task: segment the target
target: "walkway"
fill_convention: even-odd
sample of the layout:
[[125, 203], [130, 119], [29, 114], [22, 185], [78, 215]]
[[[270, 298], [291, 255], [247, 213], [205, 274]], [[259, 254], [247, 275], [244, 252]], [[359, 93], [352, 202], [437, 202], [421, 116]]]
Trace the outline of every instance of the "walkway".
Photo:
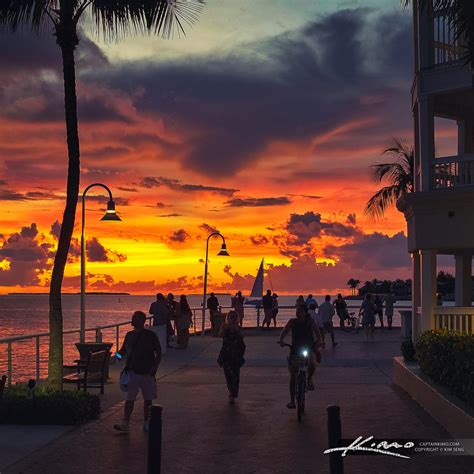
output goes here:
[[[383, 341], [364, 343], [362, 335], [338, 334], [340, 343], [335, 349], [325, 349], [314, 393], [310, 394], [303, 424], [297, 425], [295, 412], [286, 409], [288, 376], [285, 361], [286, 352], [274, 343], [278, 334], [271, 332], [263, 335], [247, 335], [247, 362], [243, 370], [241, 393], [238, 403], [229, 407], [222, 374], [216, 363], [220, 342], [210, 337], [191, 339], [192, 351], [170, 351], [160, 372], [158, 401], [164, 408], [163, 473], [263, 473], [301, 473], [328, 473], [328, 458], [322, 454], [327, 445], [325, 406], [333, 403], [341, 406], [344, 438], [373, 435], [377, 438], [448, 438], [447, 434], [415, 403], [391, 384], [391, 358], [399, 353], [399, 330], [378, 335]], [[120, 420], [123, 407], [121, 403], [107, 409], [100, 420], [70, 431], [3, 472], [28, 474], [145, 473], [147, 435], [141, 431], [141, 402], [136, 410], [131, 431], [128, 435], [114, 432], [112, 425]], [[345, 460], [346, 473], [473, 473], [472, 459], [440, 457], [415, 457], [409, 460], [377, 456], [352, 456]], [[117, 393], [114, 386], [108, 386], [108, 404], [112, 404]]]

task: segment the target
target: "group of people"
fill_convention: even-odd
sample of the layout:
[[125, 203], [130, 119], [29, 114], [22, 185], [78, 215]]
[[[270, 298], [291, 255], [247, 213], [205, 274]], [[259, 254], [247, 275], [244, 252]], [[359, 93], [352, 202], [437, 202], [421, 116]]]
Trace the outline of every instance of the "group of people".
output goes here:
[[166, 352], [166, 348], [172, 348], [170, 341], [176, 331], [177, 343], [179, 349], [186, 349], [189, 341], [189, 328], [193, 325], [192, 315], [192, 311], [185, 295], [181, 295], [179, 302], [175, 301], [173, 293], [169, 293], [165, 299], [163, 293], [158, 293], [154, 302], [150, 306], [149, 312], [153, 317], [153, 321], [152, 330], [156, 333], [161, 345], [163, 353]]
[[[184, 294], [177, 303], [171, 293], [166, 298], [159, 292], [155, 301], [151, 306], [149, 311], [153, 316], [153, 325], [150, 330], [145, 328], [146, 315], [139, 310], [133, 314], [131, 323], [134, 329], [127, 333], [122, 346], [118, 353], [120, 357], [128, 357], [124, 370], [127, 374], [126, 399], [123, 422], [113, 426], [116, 430], [127, 432], [136, 397], [141, 389], [144, 401], [144, 430], [148, 431], [149, 408], [156, 397], [156, 374], [163, 352], [169, 347], [170, 337], [174, 332], [172, 321], [176, 327], [179, 347], [186, 348], [189, 340], [189, 329], [192, 324], [192, 312]], [[332, 303], [330, 295], [326, 295], [323, 303], [320, 306], [311, 294], [305, 299], [301, 294], [295, 303], [296, 313], [286, 324], [277, 342], [284, 347], [286, 337], [291, 333], [290, 355], [288, 362], [290, 377], [289, 390], [290, 394], [289, 409], [295, 409], [295, 378], [299, 369], [291, 363], [292, 357], [301, 353], [302, 349], [308, 351], [308, 390], [314, 390], [313, 378], [317, 365], [321, 360], [320, 347], [325, 347], [325, 334], [329, 334], [334, 348], [336, 344], [332, 319], [337, 313], [341, 326], [348, 317], [347, 304], [340, 293]], [[217, 362], [223, 370], [228, 390], [229, 403], [233, 405], [239, 394], [240, 371], [245, 362], [244, 358], [246, 347], [241, 329], [243, 324], [245, 299], [239, 291], [232, 299], [233, 309], [227, 314], [225, 323], [221, 326], [219, 335], [223, 339]], [[371, 294], [367, 294], [360, 308], [360, 312], [367, 339], [373, 337], [376, 315], [378, 315], [383, 328], [383, 302], [389, 328], [392, 326], [393, 306], [396, 300], [393, 294], [386, 295], [383, 301], [377, 295], [374, 299]], [[278, 311], [278, 296], [269, 290], [263, 298], [262, 304], [265, 314], [264, 324], [269, 328], [272, 318], [275, 322]], [[219, 302], [212, 292], [206, 306], [212, 311], [220, 312]]]

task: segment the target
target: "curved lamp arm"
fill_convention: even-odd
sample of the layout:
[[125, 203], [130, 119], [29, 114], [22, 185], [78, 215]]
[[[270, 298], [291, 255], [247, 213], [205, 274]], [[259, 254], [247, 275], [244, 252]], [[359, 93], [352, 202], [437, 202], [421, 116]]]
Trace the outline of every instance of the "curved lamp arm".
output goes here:
[[86, 195], [89, 190], [94, 187], [101, 187], [105, 189], [108, 192], [109, 196], [109, 201], [113, 201], [113, 198], [112, 193], [109, 187], [104, 184], [100, 183], [92, 183], [84, 189], [82, 196], [82, 234], [84, 233], [85, 225], [85, 207]]

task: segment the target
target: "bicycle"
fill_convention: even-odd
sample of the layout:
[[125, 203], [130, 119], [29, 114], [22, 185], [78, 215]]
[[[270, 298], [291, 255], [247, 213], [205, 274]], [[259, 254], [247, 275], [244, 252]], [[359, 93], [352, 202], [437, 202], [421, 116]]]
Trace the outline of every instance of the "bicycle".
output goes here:
[[340, 326], [340, 329], [346, 332], [350, 332], [354, 331], [357, 335], [358, 334], [361, 326], [362, 317], [360, 313], [357, 317], [356, 317], [354, 312], [350, 312], [344, 322], [345, 323]]
[[[305, 402], [307, 387], [308, 368], [310, 348], [306, 349], [302, 349], [301, 354], [290, 354], [288, 357], [289, 366], [298, 368], [295, 380], [295, 398], [297, 409], [297, 421], [301, 423], [305, 408]], [[285, 346], [291, 348], [294, 346], [283, 342], [279, 343], [282, 347]]]

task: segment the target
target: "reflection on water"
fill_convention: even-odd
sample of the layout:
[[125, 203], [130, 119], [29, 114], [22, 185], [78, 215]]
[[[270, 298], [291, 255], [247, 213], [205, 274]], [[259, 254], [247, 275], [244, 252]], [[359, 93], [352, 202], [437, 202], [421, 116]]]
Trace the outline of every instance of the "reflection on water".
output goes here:
[[[0, 297], [0, 339], [12, 336], [49, 332], [48, 295], [9, 295]], [[154, 296], [110, 295], [87, 295], [87, 327], [93, 327], [126, 322], [134, 311], [139, 310], [147, 313]], [[14, 381], [24, 380], [35, 376], [36, 358], [36, 339], [12, 343]], [[63, 308], [64, 330], [78, 329], [80, 318], [80, 295], [64, 295], [62, 300]], [[78, 341], [78, 334], [64, 334], [64, 363], [71, 363], [79, 356], [74, 344]], [[41, 337], [40, 342], [40, 375], [43, 379], [47, 374], [48, 337]], [[7, 344], [0, 344], [0, 375], [7, 372]], [[113, 351], [115, 352], [116, 328], [102, 330], [103, 341], [114, 343]], [[283, 326], [289, 318], [294, 316], [294, 310], [280, 309], [278, 317], [278, 325]], [[256, 322], [256, 310], [252, 307], [247, 307], [244, 324], [254, 326]], [[201, 307], [202, 295], [190, 295], [188, 299], [192, 308]], [[279, 300], [280, 306], [294, 305], [296, 296], [281, 296]], [[230, 296], [218, 295], [221, 306], [230, 306]], [[119, 328], [119, 339], [121, 342], [126, 332], [132, 328], [126, 325]], [[201, 311], [196, 311], [197, 330], [201, 329]], [[400, 315], [395, 311], [394, 326], [400, 325]], [[87, 333], [87, 340], [93, 340], [95, 336], [94, 331]], [[324, 297], [317, 297], [318, 303], [322, 302]], [[408, 306], [409, 302], [404, 302], [404, 306]]]

